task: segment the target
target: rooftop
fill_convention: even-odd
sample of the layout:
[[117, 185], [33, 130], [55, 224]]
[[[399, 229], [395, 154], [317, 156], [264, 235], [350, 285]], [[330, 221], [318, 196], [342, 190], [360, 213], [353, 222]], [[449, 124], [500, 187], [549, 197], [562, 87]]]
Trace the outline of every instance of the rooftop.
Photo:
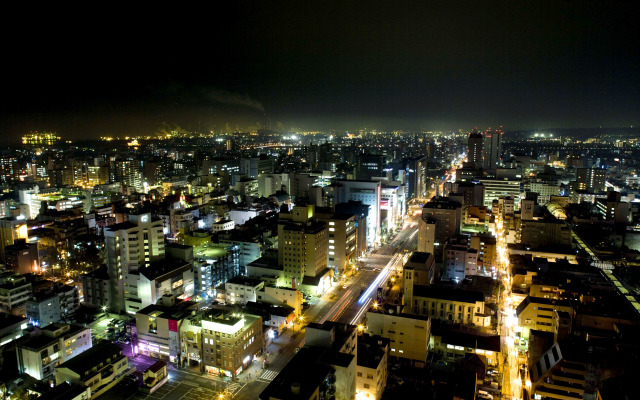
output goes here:
[[261, 279], [249, 277], [239, 275], [237, 276], [232, 278], [227, 281], [227, 283], [236, 284], [246, 286], [250, 286], [254, 287], [259, 285], [264, 282]]
[[468, 303], [484, 302], [484, 296], [481, 292], [458, 289], [452, 289], [451, 287], [436, 285], [422, 286], [424, 285], [414, 285], [413, 293], [415, 297], [421, 297]]
[[90, 371], [93, 367], [97, 367], [99, 364], [103, 363], [107, 364], [110, 358], [112, 362], [118, 359], [126, 357], [122, 353], [122, 349], [118, 346], [107, 341], [102, 341], [91, 348], [69, 360], [58, 366], [57, 368], [67, 368], [83, 377], [84, 371]]

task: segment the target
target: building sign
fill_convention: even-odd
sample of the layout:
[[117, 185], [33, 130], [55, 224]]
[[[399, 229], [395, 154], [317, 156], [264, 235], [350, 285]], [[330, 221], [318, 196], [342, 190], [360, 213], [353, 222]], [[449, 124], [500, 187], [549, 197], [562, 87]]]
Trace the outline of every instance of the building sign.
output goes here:
[[175, 320], [168, 320], [168, 328], [170, 332], [177, 332], [177, 321]]

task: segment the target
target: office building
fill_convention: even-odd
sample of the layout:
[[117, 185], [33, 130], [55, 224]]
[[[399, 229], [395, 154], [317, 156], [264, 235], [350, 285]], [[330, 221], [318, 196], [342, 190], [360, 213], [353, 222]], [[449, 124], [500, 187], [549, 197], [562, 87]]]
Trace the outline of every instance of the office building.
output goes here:
[[[310, 205], [306, 206], [297, 206], [287, 213], [283, 212], [279, 213], [278, 234], [279, 245], [278, 250], [278, 264], [283, 266], [285, 280], [288, 287], [296, 288], [316, 294], [322, 293], [330, 286], [332, 271], [327, 268], [328, 232], [327, 225], [323, 222], [318, 221], [315, 217], [315, 206]], [[331, 232], [336, 231], [333, 227]]]
[[483, 165], [483, 137], [481, 133], [475, 131], [470, 133], [469, 132], [468, 143], [467, 158], [468, 162], [473, 163], [475, 168], [481, 168]]
[[26, 302], [31, 298], [33, 290], [31, 282], [27, 281], [26, 277], [22, 276], [13, 276], [3, 280], [5, 281], [0, 286], [0, 311], [21, 316], [26, 314]]
[[576, 173], [576, 185], [575, 189], [588, 191], [590, 193], [600, 193], [605, 191], [606, 187], [606, 170], [598, 168], [577, 168]]
[[318, 211], [318, 219], [328, 225], [328, 240], [327, 267], [334, 271], [334, 277], [340, 277], [351, 270], [355, 265], [357, 257], [363, 256], [358, 251], [358, 225], [356, 214], [322, 214]]
[[381, 195], [382, 187], [380, 181], [342, 180], [336, 180], [334, 183], [324, 188], [327, 197], [330, 197], [332, 204], [336, 204], [350, 201], [360, 201], [364, 205], [368, 206], [367, 221], [367, 240], [370, 247], [380, 242], [381, 228]]
[[434, 197], [422, 208], [422, 217], [419, 223], [418, 238], [418, 251], [431, 253], [442, 254], [443, 245], [448, 238], [460, 233], [462, 218], [462, 208], [461, 204], [446, 197]]
[[568, 301], [538, 297], [527, 296], [516, 308], [516, 315], [518, 319], [518, 325], [522, 328], [521, 333], [521, 337], [529, 339], [530, 330], [536, 330], [557, 333], [560, 322], [560, 318], [568, 315], [572, 320], [574, 314], [573, 309]]
[[13, 244], [4, 247], [4, 257], [7, 267], [20, 275], [30, 273], [41, 273], [38, 247], [38, 243], [28, 243], [26, 239], [18, 238], [20, 239], [15, 239]]
[[483, 151], [483, 160], [482, 167], [486, 170], [496, 170], [499, 165], [502, 152], [502, 138], [503, 132], [500, 130], [487, 130], [483, 136], [482, 153]]
[[62, 285], [56, 283], [49, 289], [39, 291], [35, 293], [33, 297], [26, 302], [26, 315], [32, 325], [43, 327], [62, 321], [69, 321], [74, 319], [77, 311], [80, 307], [79, 294], [78, 288], [74, 286]]
[[264, 281], [254, 278], [243, 276], [237, 276], [225, 282], [225, 292], [226, 302], [230, 304], [245, 304], [250, 301], [253, 302], [257, 301], [257, 293], [264, 289]]

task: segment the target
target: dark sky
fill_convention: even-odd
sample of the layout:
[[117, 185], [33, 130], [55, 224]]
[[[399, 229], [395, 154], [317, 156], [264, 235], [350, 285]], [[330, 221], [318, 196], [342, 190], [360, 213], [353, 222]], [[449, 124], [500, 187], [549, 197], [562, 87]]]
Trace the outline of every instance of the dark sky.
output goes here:
[[26, 130], [53, 129], [65, 137], [79, 138], [110, 134], [153, 133], [163, 121], [187, 129], [220, 130], [281, 123], [301, 129], [352, 129], [356, 128], [401, 129], [452, 129], [502, 125], [507, 129], [569, 127], [626, 126], [640, 124], [640, 7], [634, 2], [590, 1], [411, 1], [327, 2], [323, 1], [265, 2], [210, 2], [211, 7], [190, 9], [111, 7], [107, 10], [71, 9], [28, 10], [3, 17], [2, 75], [0, 135], [9, 138]]

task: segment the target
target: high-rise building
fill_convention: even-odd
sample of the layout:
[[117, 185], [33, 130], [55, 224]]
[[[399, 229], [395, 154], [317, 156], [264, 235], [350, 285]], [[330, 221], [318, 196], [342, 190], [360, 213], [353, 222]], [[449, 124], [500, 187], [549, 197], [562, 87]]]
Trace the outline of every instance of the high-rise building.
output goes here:
[[578, 168], [576, 175], [577, 189], [581, 190], [585, 190], [594, 193], [599, 193], [605, 191], [606, 178], [606, 170], [597, 168]]
[[122, 312], [125, 308], [125, 299], [128, 292], [125, 283], [129, 274], [137, 272], [141, 268], [149, 265], [153, 262], [163, 260], [165, 256], [165, 252], [163, 228], [163, 221], [159, 219], [152, 219], [149, 213], [135, 215], [129, 215], [129, 221], [109, 226], [104, 232], [106, 247], [106, 262], [111, 285], [111, 312]]
[[[462, 218], [462, 207], [460, 203], [451, 200], [445, 197], [434, 197], [422, 208], [422, 221], [419, 228], [418, 235], [418, 250], [431, 253], [442, 254], [442, 247], [447, 239], [460, 233]], [[431, 250], [430, 246], [421, 246], [421, 241], [428, 241], [430, 236], [435, 241], [434, 244], [435, 248]], [[430, 227], [436, 230], [430, 235], [426, 232]], [[425, 232], [421, 233], [424, 228]]]
[[19, 180], [19, 166], [18, 159], [13, 156], [2, 156], [0, 159], [0, 181], [3, 183], [13, 182]]
[[373, 246], [380, 241], [381, 211], [381, 195], [382, 189], [381, 182], [377, 181], [351, 180], [336, 180], [334, 183], [324, 188], [325, 194], [332, 204], [336, 204], [349, 201], [360, 201], [365, 205], [369, 207], [369, 211], [367, 215], [367, 239], [369, 246]]
[[315, 217], [315, 206], [309, 205], [307, 206], [296, 206], [288, 213], [281, 212], [279, 216], [278, 233], [278, 262], [284, 269], [284, 275], [287, 286], [294, 288], [302, 284], [306, 276], [310, 281], [322, 276], [327, 268], [327, 257], [328, 231], [326, 223], [318, 221]]
[[468, 150], [467, 157], [469, 162], [474, 164], [475, 168], [480, 168], [483, 164], [483, 137], [481, 133], [474, 131], [469, 134], [468, 143]]
[[483, 162], [482, 167], [486, 170], [495, 170], [499, 163], [502, 152], [502, 136], [503, 132], [500, 130], [487, 130], [484, 134], [482, 147], [483, 155]]
[[384, 164], [385, 164], [383, 155], [369, 154], [360, 154], [357, 159], [356, 174], [358, 179], [370, 179], [376, 176], [382, 176], [383, 172]]
[[111, 180], [114, 182], [119, 182], [126, 186], [133, 187], [137, 189], [142, 189], [142, 180], [138, 161], [132, 160], [116, 160], [113, 164], [113, 175]]

